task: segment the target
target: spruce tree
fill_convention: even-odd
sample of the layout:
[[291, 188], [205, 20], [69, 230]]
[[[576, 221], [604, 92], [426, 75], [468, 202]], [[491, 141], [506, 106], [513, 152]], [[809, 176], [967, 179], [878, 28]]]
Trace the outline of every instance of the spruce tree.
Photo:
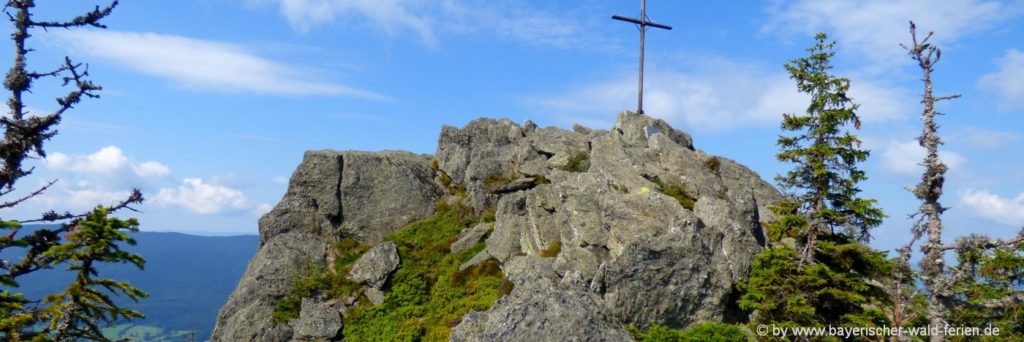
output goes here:
[[[6, 256], [0, 262], [0, 337], [3, 341], [77, 341], [81, 340], [106, 341], [101, 329], [122, 320], [142, 317], [141, 313], [117, 306], [111, 296], [124, 296], [132, 300], [143, 298], [146, 294], [128, 283], [98, 276], [97, 265], [104, 263], [129, 263], [141, 268], [144, 262], [141, 256], [128, 252], [124, 248], [135, 243], [129, 233], [139, 230], [136, 219], [123, 220], [108, 216], [111, 212], [128, 209], [144, 200], [138, 190], [133, 190], [129, 196], [119, 203], [78, 214], [49, 211], [34, 219], [0, 218], [0, 251]], [[4, 136], [0, 143], [0, 199], [0, 209], [11, 208], [43, 193], [54, 184], [55, 180], [22, 196], [12, 198], [16, 183], [34, 170], [23, 165], [24, 160], [45, 157], [44, 143], [56, 135], [55, 129], [64, 114], [85, 98], [98, 98], [102, 88], [88, 80], [88, 67], [65, 56], [63, 64], [47, 72], [29, 70], [28, 57], [33, 50], [27, 46], [32, 32], [90, 26], [105, 29], [100, 21], [111, 13], [118, 1], [113, 2], [66, 21], [47, 21], [33, 18], [34, 0], [8, 0], [4, 9], [13, 27], [11, 37], [14, 43], [15, 60], [4, 81], [4, 87], [10, 93], [7, 115], [0, 117], [0, 130]], [[53, 268], [66, 270], [74, 274], [74, 279], [61, 291], [38, 298], [28, 298], [17, 291], [25, 275]], [[36, 83], [53, 77], [73, 90], [56, 99], [57, 109], [50, 113], [28, 113], [25, 97]], [[47, 226], [26, 229], [25, 223], [51, 223]]]
[[797, 132], [792, 136], [782, 136], [777, 140], [781, 151], [777, 156], [780, 161], [795, 164], [793, 170], [777, 178], [781, 186], [788, 191], [787, 199], [774, 208], [778, 219], [766, 226], [770, 245], [755, 257], [748, 281], [739, 285], [742, 295], [739, 301], [740, 308], [753, 311], [752, 320], [756, 323], [787, 327], [842, 326], [875, 326], [889, 323], [882, 309], [889, 300], [881, 281], [889, 276], [893, 264], [883, 254], [861, 243], [869, 239], [869, 230], [879, 224], [884, 215], [875, 205], [875, 200], [858, 198], [858, 183], [866, 179], [866, 174], [856, 166], [868, 157], [868, 151], [859, 148], [860, 140], [846, 129], [850, 125], [859, 130], [860, 122], [856, 113], [857, 107], [847, 95], [849, 80], [829, 75], [835, 42], [828, 42], [826, 34], [818, 33], [815, 46], [808, 49], [809, 56], [793, 60], [785, 66], [800, 91], [809, 94], [811, 101], [805, 114], [783, 114], [782, 129]]
[[877, 207], [875, 199], [864, 199], [859, 197], [858, 183], [867, 179], [865, 172], [856, 167], [869, 156], [869, 151], [860, 148], [860, 140], [846, 128], [851, 125], [856, 129], [860, 129], [861, 123], [856, 111], [860, 107], [847, 96], [850, 84], [848, 79], [834, 76], [829, 73], [832, 68], [830, 60], [835, 54], [834, 50], [835, 42], [828, 42], [826, 33], [817, 33], [816, 44], [808, 50], [809, 56], [793, 60], [785, 66], [800, 92], [810, 95], [811, 101], [804, 114], [785, 114], [781, 126], [783, 130], [795, 132], [793, 136], [780, 136], [777, 143], [781, 150], [777, 157], [780, 161], [794, 164], [794, 169], [776, 178], [781, 187], [790, 192], [791, 197], [799, 206], [798, 212], [805, 217], [807, 237], [802, 254], [804, 263], [811, 257], [818, 236], [823, 233], [832, 234], [839, 228], [844, 233], [862, 242], [870, 240], [870, 229], [879, 225], [884, 215]]

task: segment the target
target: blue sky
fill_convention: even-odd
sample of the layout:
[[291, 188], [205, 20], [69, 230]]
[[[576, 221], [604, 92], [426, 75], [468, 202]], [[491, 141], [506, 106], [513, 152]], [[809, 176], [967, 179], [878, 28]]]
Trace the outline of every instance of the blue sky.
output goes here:
[[[124, 1], [106, 22], [111, 29], [35, 32], [31, 66], [42, 69], [55, 65], [65, 54], [89, 63], [92, 78], [105, 87], [102, 99], [88, 101], [66, 115], [58, 136], [47, 145], [48, 159], [32, 161], [37, 173], [19, 184], [23, 192], [46, 180], [60, 178], [60, 183], [43, 196], [0, 216], [27, 219], [49, 209], [77, 211], [118, 200], [133, 186], [142, 188], [147, 200], [138, 215], [144, 230], [215, 234], [256, 233], [258, 216], [279, 200], [305, 149], [405, 150], [433, 154], [442, 124], [462, 125], [478, 116], [503, 117], [565, 127], [577, 122], [593, 128], [609, 128], [619, 110], [634, 108], [637, 31], [631, 25], [609, 19], [612, 14], [637, 16], [639, 0], [552, 1], [498, 0], [184, 0], [180, 1]], [[975, 0], [815, 1], [755, 2], [650, 0], [647, 5], [650, 18], [675, 27], [673, 31], [653, 30], [648, 33], [646, 111], [693, 135], [696, 147], [740, 161], [769, 179], [787, 168], [773, 158], [781, 113], [802, 111], [807, 105], [781, 65], [804, 54], [815, 32], [824, 31], [839, 42], [835, 73], [849, 78], [864, 124], [860, 135], [873, 154], [865, 166], [871, 178], [863, 187], [866, 196], [878, 198], [890, 217], [876, 233], [875, 247], [887, 249], [907, 241], [908, 215], [918, 204], [903, 187], [917, 182], [921, 152], [913, 138], [919, 133], [919, 71], [898, 44], [910, 41], [906, 22], [913, 18], [921, 31], [936, 31], [933, 39], [945, 52], [935, 74], [937, 94], [962, 93], [964, 98], [942, 104], [943, 158], [952, 166], [943, 203], [953, 208], [946, 214], [951, 234], [983, 232], [1008, 238], [1024, 223], [1024, 39], [1024, 2]], [[28, 103], [37, 111], [51, 110], [58, 88], [52, 83], [38, 85]], [[66, 15], [91, 8], [87, 0], [53, 9], [53, 1], [39, 1], [39, 18]]]

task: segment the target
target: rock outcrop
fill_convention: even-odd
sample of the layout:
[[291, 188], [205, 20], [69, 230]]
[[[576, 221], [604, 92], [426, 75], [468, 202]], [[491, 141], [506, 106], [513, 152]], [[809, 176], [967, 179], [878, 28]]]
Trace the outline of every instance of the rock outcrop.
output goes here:
[[301, 303], [301, 310], [299, 318], [293, 321], [291, 325], [294, 331], [293, 340], [300, 340], [319, 341], [337, 338], [343, 326], [342, 318], [338, 311], [334, 309], [325, 303], [320, 303], [310, 299], [303, 299]]
[[358, 283], [364, 283], [374, 288], [379, 289], [383, 286], [388, 276], [398, 268], [400, 261], [400, 257], [394, 242], [389, 241], [376, 245], [359, 258], [352, 267], [348, 275], [350, 279]]
[[260, 247], [239, 284], [219, 313], [212, 341], [288, 341], [294, 332], [287, 324], [275, 323], [270, 320], [274, 305], [291, 287], [296, 276], [303, 267], [310, 263], [322, 267], [326, 265], [328, 244], [343, 237], [353, 237], [366, 245], [381, 243], [387, 235], [410, 223], [431, 215], [434, 204], [443, 191], [433, 180], [435, 173], [430, 166], [430, 156], [394, 151], [372, 153], [353, 151], [325, 151], [308, 151], [290, 179], [287, 192], [279, 203], [259, 220]]
[[276, 302], [289, 290], [294, 279], [308, 263], [323, 266], [326, 255], [327, 245], [320, 237], [300, 232], [290, 232], [279, 235], [259, 248], [235, 290], [220, 311], [212, 339], [216, 341], [288, 341], [292, 335], [291, 328], [285, 324], [275, 324], [271, 322], [271, 316]]
[[550, 262], [538, 257], [524, 256], [515, 259], [505, 265], [505, 270], [514, 270], [510, 275], [510, 279], [515, 286], [511, 294], [498, 300], [494, 308], [485, 313], [471, 312], [464, 317], [461, 324], [452, 332], [451, 341], [546, 341], [550, 340], [571, 341], [627, 341], [633, 339], [620, 321], [601, 308], [601, 299], [588, 289], [588, 285], [575, 273], [563, 279], [550, 268]]
[[[406, 223], [428, 216], [445, 191], [445, 201], [456, 201], [455, 192], [480, 215], [493, 215], [494, 221], [468, 229], [452, 245], [452, 251], [462, 251], [486, 236], [486, 248], [461, 268], [494, 259], [514, 287], [487, 311], [472, 311], [452, 330], [452, 341], [533, 340], [632, 340], [624, 325], [644, 327], [656, 323], [680, 329], [699, 321], [729, 321], [741, 314], [734, 305], [734, 284], [746, 278], [751, 259], [765, 243], [760, 223], [773, 219], [769, 206], [781, 200], [779, 192], [748, 168], [723, 157], [711, 156], [695, 148], [691, 137], [660, 120], [624, 111], [610, 130], [541, 128], [529, 121], [521, 126], [508, 120], [479, 119], [461, 128], [444, 126], [433, 161], [429, 157], [397, 152], [370, 153], [321, 151], [309, 152], [292, 177], [288, 192], [275, 209], [260, 220], [262, 248], [221, 314], [213, 340], [286, 340], [294, 332], [268, 321], [274, 299], [282, 295], [286, 281], [268, 285], [262, 278], [282, 279], [295, 273], [269, 274], [268, 253], [282, 249], [279, 239], [300, 236], [325, 243], [349, 235], [374, 246]], [[293, 265], [307, 257], [323, 263], [322, 252], [305, 251], [274, 254]], [[381, 276], [368, 276], [364, 282], [375, 283]], [[327, 245], [308, 246], [317, 251]]]
[[280, 234], [297, 230], [325, 237], [352, 236], [361, 242], [373, 244], [383, 241], [384, 237], [409, 223], [427, 216], [432, 212], [434, 202], [442, 195], [441, 189], [433, 182], [434, 172], [430, 167], [430, 156], [398, 151], [371, 152], [322, 150], [306, 152], [302, 162], [292, 175], [286, 194], [273, 210], [261, 218], [259, 222], [261, 245]]
[[493, 224], [484, 222], [486, 223], [480, 223], [471, 228], [466, 229], [461, 232], [459, 239], [452, 243], [450, 250], [453, 254], [469, 248], [476, 244], [485, 237]]

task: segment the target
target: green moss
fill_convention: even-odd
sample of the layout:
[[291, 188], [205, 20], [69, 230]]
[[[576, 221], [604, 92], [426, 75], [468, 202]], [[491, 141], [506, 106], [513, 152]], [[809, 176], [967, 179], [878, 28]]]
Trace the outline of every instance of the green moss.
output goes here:
[[550, 184], [551, 182], [549, 179], [542, 175], [537, 175], [533, 176], [534, 180], [534, 184], [539, 185], [546, 184]]
[[497, 189], [505, 185], [509, 184], [515, 180], [513, 176], [498, 174], [490, 174], [484, 178], [483, 182], [485, 189], [489, 192], [493, 192]]
[[332, 246], [335, 259], [331, 269], [318, 266], [310, 261], [305, 265], [294, 280], [291, 290], [276, 303], [272, 318], [274, 322], [280, 324], [298, 317], [302, 298], [313, 297], [321, 294], [328, 298], [339, 298], [355, 294], [362, 289], [361, 285], [350, 280], [346, 277], [351, 267], [371, 246], [362, 244], [350, 237], [345, 237]]
[[649, 327], [647, 331], [642, 331], [634, 326], [628, 324], [627, 329], [634, 337], [639, 342], [693, 342], [716, 341], [743, 341], [754, 340], [743, 329], [735, 325], [711, 322], [695, 324], [683, 330], [678, 330], [656, 324]]
[[668, 182], [662, 181], [659, 177], [656, 176], [652, 177], [645, 177], [659, 186], [660, 192], [676, 199], [678, 203], [688, 210], [693, 210], [696, 200], [696, 195], [687, 190], [683, 184], [671, 181]]
[[462, 204], [461, 200], [457, 201], [454, 204], [450, 203], [443, 198], [435, 203], [435, 217], [440, 216], [452, 216], [459, 222], [464, 225], [470, 225], [477, 222], [476, 218], [472, 216], [474, 211], [472, 207]]
[[572, 172], [587, 172], [590, 167], [590, 157], [588, 152], [584, 151], [580, 151], [573, 154], [569, 157], [567, 163], [561, 169], [565, 171]]
[[466, 212], [457, 206], [446, 206], [434, 216], [409, 225], [388, 237], [398, 245], [402, 263], [393, 276], [392, 286], [381, 305], [356, 308], [345, 317], [344, 335], [347, 340], [368, 341], [382, 340], [387, 341], [447, 341], [452, 328], [460, 322], [462, 316], [470, 310], [485, 310], [491, 307], [500, 294], [504, 277], [495, 261], [488, 261], [459, 272], [458, 267], [470, 259], [484, 248], [483, 242], [459, 253], [448, 253], [450, 244], [457, 239], [460, 231], [475, 221], [467, 219]]
[[453, 181], [452, 180], [446, 173], [440, 172], [438, 174], [438, 178], [441, 185], [447, 189], [450, 189]]
[[496, 207], [492, 206], [485, 210], [481, 215], [480, 221], [483, 222], [495, 222], [496, 220]]
[[556, 240], [544, 250], [540, 251], [539, 255], [542, 257], [556, 257], [560, 253], [562, 245], [561, 240]]
[[462, 184], [456, 183], [448, 174], [441, 170], [437, 169], [437, 179], [440, 184], [447, 190], [448, 194], [450, 194], [460, 198], [464, 198], [468, 196], [467, 195], [465, 188]]

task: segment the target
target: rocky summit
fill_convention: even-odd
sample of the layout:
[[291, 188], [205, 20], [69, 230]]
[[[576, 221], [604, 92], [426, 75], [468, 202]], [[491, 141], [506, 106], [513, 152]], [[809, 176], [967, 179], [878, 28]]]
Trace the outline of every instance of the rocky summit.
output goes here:
[[[612, 341], [633, 340], [625, 326], [645, 327], [656, 324], [682, 329], [696, 322], [738, 320], [745, 314], [734, 307], [735, 283], [746, 279], [751, 259], [765, 243], [761, 223], [773, 219], [768, 207], [782, 199], [778, 191], [749, 169], [727, 158], [709, 155], [695, 148], [691, 137], [658, 119], [623, 111], [611, 130], [542, 128], [529, 121], [521, 125], [506, 119], [478, 119], [461, 128], [443, 126], [434, 156], [401, 152], [309, 151], [298, 166], [280, 203], [259, 221], [260, 246], [238, 286], [220, 312], [212, 339], [218, 341], [342, 340], [351, 323], [346, 315], [356, 308], [383, 305], [390, 290], [399, 287], [396, 268], [407, 261], [400, 252], [415, 245], [390, 242], [388, 237], [415, 222], [431, 217], [440, 208], [459, 204], [481, 219], [447, 241], [444, 253], [476, 253], [458, 268], [460, 272], [496, 263], [509, 286], [489, 307], [470, 310], [449, 324], [451, 341], [561, 340]], [[323, 294], [301, 299], [301, 308], [289, 322], [272, 319], [276, 306], [292, 289], [303, 268], [338, 264], [346, 251], [331, 247], [347, 237], [366, 247], [352, 268], [336, 276], [359, 287], [356, 297], [332, 298]]]

